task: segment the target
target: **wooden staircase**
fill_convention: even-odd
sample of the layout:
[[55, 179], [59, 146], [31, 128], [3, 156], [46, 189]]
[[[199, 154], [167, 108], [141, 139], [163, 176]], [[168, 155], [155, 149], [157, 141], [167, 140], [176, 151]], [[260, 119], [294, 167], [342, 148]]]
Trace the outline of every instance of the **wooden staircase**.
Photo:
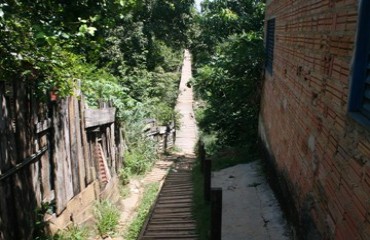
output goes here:
[[180, 159], [170, 171], [167, 177], [149, 217], [141, 232], [139, 239], [144, 240], [173, 240], [177, 239], [186, 240], [194, 240], [199, 238], [196, 232], [196, 224], [192, 212], [193, 190], [191, 172], [192, 159], [188, 158], [189, 159]]

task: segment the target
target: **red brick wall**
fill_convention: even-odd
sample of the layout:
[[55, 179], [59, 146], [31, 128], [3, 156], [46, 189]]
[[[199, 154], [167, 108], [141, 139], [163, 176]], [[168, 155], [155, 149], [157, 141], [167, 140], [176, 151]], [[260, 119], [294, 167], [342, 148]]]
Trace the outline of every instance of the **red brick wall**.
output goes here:
[[285, 178], [303, 229], [305, 222], [303, 214], [307, 214], [320, 234], [322, 239], [370, 239], [370, 131], [352, 119], [347, 113], [351, 69], [355, 43], [358, 15], [358, 0], [273, 0], [266, 3], [266, 20], [272, 18], [276, 19], [273, 71], [272, 75], [266, 72], [264, 85], [260, 118], [260, 137], [274, 160], [277, 173]]

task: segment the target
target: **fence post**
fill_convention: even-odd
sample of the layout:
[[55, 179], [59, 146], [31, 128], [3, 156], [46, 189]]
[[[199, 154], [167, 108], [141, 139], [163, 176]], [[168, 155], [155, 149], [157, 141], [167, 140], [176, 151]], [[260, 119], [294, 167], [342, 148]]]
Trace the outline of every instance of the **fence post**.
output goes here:
[[208, 202], [210, 201], [211, 179], [211, 161], [210, 159], [206, 159], [204, 162], [204, 198], [206, 202]]
[[206, 156], [205, 148], [204, 145], [203, 141], [199, 141], [198, 150], [199, 157], [200, 161], [201, 172], [204, 173], [204, 163]]
[[222, 225], [222, 188], [212, 188], [211, 191], [211, 239], [214, 240], [221, 240], [221, 236], [222, 230], [221, 231]]

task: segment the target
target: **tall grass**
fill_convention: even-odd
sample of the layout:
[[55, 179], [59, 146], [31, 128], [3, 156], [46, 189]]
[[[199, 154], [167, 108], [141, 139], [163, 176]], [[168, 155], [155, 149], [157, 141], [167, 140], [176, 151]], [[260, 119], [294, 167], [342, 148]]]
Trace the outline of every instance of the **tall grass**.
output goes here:
[[74, 225], [72, 226], [71, 226], [66, 229], [59, 232], [54, 236], [50, 239], [57, 240], [87, 240], [89, 236], [89, 232], [87, 228], [83, 227], [79, 227], [79, 226]]
[[119, 222], [120, 214], [119, 210], [117, 208], [114, 204], [107, 200], [103, 200], [103, 201], [96, 204], [95, 209], [95, 216], [97, 220], [97, 224], [96, 224], [99, 234], [103, 237], [114, 235], [116, 232], [117, 227]]
[[141, 203], [138, 209], [138, 212], [136, 217], [130, 225], [126, 233], [125, 234], [125, 239], [128, 240], [136, 240], [146, 219], [147, 218], [151, 208], [155, 201], [158, 193], [159, 187], [159, 183], [153, 183], [146, 186], [145, 185], [144, 195]]

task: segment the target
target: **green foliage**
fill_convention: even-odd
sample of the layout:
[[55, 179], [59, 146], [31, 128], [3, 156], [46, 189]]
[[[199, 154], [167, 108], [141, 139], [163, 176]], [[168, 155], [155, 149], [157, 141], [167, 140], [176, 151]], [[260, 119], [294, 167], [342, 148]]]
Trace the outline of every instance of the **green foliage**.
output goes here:
[[[112, 1], [100, 0], [93, 1], [79, 0], [72, 1], [42, 0], [8, 0], [0, 4], [0, 81], [28, 81], [30, 85], [35, 86], [38, 97], [46, 101], [51, 90], [56, 92], [60, 98], [75, 94], [76, 87], [80, 86], [89, 107], [96, 107], [99, 101], [110, 101], [118, 110], [117, 114], [125, 129], [125, 136], [129, 149], [126, 156], [126, 163], [129, 174], [146, 172], [156, 158], [154, 143], [143, 136], [143, 121], [147, 118], [155, 118], [159, 124], [168, 124], [178, 117], [174, 109], [180, 77], [179, 72], [182, 59], [182, 49], [189, 41], [189, 29], [193, 14], [193, 0], [116, 0]], [[102, 223], [105, 218], [100, 215]]]
[[110, 236], [114, 234], [118, 225], [120, 216], [120, 213], [116, 206], [114, 206], [111, 202], [107, 200], [103, 200], [103, 201], [96, 204], [95, 211], [95, 216], [97, 220], [97, 227], [99, 234], [103, 237]]
[[150, 184], [145, 186], [145, 188], [142, 201], [141, 202], [137, 212], [137, 215], [130, 225], [126, 233], [125, 234], [125, 239], [129, 240], [133, 240], [137, 239], [141, 229], [148, 215], [151, 208], [154, 203], [158, 193], [159, 189], [159, 184], [157, 183], [152, 183]]
[[259, 97], [261, 85], [261, 71], [263, 66], [264, 56], [262, 31], [263, 23], [263, 5], [260, 1], [246, 0], [239, 1], [225, 0], [205, 1], [203, 14], [198, 17], [198, 33], [195, 33], [195, 38], [192, 47], [195, 57], [197, 67], [195, 77], [192, 83], [199, 97], [205, 102], [198, 110], [197, 117], [201, 130], [212, 142], [212, 151], [224, 146], [251, 144], [257, 137], [257, 123], [259, 107]]
[[45, 214], [50, 213], [52, 213], [53, 204], [49, 203], [42, 203], [40, 207], [39, 207], [35, 210], [36, 214], [36, 219], [35, 226], [33, 234], [33, 239], [38, 240], [46, 240], [51, 238], [50, 235], [47, 230], [48, 222], [44, 220], [44, 218]]
[[60, 231], [51, 239], [56, 240], [87, 240], [89, 237], [89, 230], [85, 227], [80, 227], [73, 225], [62, 231]]
[[144, 106], [140, 106], [142, 107], [138, 109], [127, 119], [125, 127], [125, 136], [128, 147], [128, 149], [125, 153], [124, 171], [129, 175], [146, 173], [152, 166], [157, 159], [156, 148], [155, 142], [147, 137], [145, 135], [143, 131], [145, 128], [146, 123], [144, 121], [147, 117], [149, 113], [144, 110], [148, 109]]

